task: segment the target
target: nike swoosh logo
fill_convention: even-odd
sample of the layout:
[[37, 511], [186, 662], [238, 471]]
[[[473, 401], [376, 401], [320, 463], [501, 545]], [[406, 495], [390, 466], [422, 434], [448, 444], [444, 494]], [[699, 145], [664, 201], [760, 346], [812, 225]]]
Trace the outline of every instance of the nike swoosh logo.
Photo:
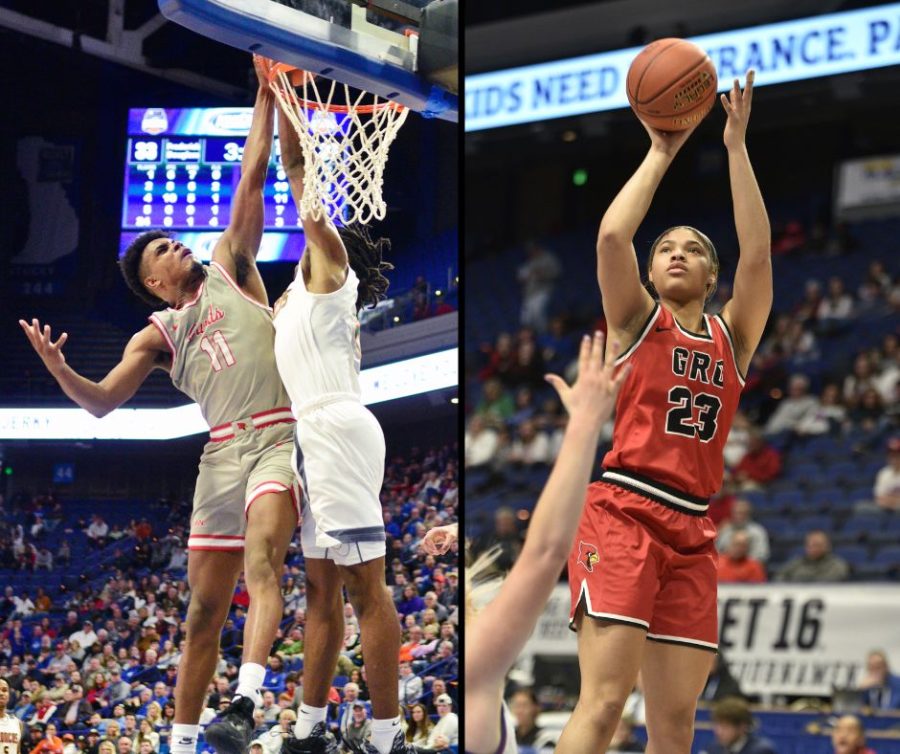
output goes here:
[[392, 723], [392, 727], [396, 727], [400, 725], [399, 721], [396, 721]]

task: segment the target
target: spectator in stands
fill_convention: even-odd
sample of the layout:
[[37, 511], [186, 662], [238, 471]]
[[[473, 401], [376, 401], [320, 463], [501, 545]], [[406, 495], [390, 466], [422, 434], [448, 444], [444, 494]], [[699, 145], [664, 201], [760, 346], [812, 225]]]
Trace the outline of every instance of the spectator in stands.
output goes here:
[[74, 684], [64, 692], [63, 702], [56, 710], [55, 717], [65, 729], [86, 728], [88, 720], [93, 712], [91, 705], [84, 699], [83, 688], [79, 684]]
[[515, 736], [517, 744], [521, 747], [533, 747], [537, 736], [542, 732], [536, 722], [538, 717], [541, 712], [541, 708], [533, 688], [519, 688], [509, 698], [509, 709], [516, 721]]
[[631, 753], [641, 753], [645, 751], [644, 744], [637, 740], [634, 733], [635, 721], [629, 716], [623, 714], [620, 718], [610, 743], [608, 750], [612, 752]]
[[768, 533], [763, 526], [752, 520], [752, 504], [744, 498], [736, 498], [732, 506], [730, 519], [720, 527], [717, 539], [717, 546], [720, 552], [727, 550], [733, 535], [738, 532], [744, 532], [749, 540], [749, 557], [764, 563], [768, 560], [770, 553], [770, 546]]
[[[53, 555], [47, 547], [42, 547], [37, 550], [37, 553], [35, 559], [35, 570], [44, 570], [51, 571], [53, 567]], [[42, 610], [36, 605], [38, 612], [45, 612]]]
[[434, 726], [424, 705], [420, 703], [415, 703], [409, 709], [409, 720], [405, 736], [407, 743], [421, 748], [426, 746], [430, 733]]
[[538, 432], [534, 422], [529, 419], [521, 423], [518, 429], [517, 435], [510, 448], [507, 458], [509, 462], [529, 467], [548, 464], [551, 460], [549, 438], [544, 432]]
[[713, 658], [713, 665], [700, 699], [707, 702], [718, 701], [727, 697], [745, 697], [737, 681], [732, 675], [720, 648]]
[[63, 742], [57, 735], [57, 726], [53, 723], [48, 723], [44, 729], [42, 737], [35, 747], [31, 749], [31, 754], [62, 754], [63, 750]]
[[22, 691], [13, 710], [13, 714], [20, 720], [29, 720], [34, 715], [35, 707], [32, 701], [32, 695], [30, 691]]
[[92, 545], [96, 548], [102, 548], [106, 543], [109, 532], [109, 526], [99, 514], [94, 514], [91, 520], [91, 524], [86, 528], [85, 532]]
[[31, 600], [27, 591], [23, 590], [23, 591], [21, 596], [17, 595], [13, 597], [15, 608], [13, 615], [20, 618], [27, 617], [33, 614], [35, 610], [34, 602]]
[[278, 720], [281, 709], [277, 703], [275, 694], [271, 691], [267, 690], [262, 693], [262, 706], [256, 709], [263, 711], [263, 718], [266, 723], [274, 723]]
[[843, 388], [844, 399], [849, 408], [854, 408], [859, 402], [864, 392], [871, 387], [877, 389], [877, 383], [870, 357], [868, 353], [862, 352], [855, 357], [852, 373], [844, 379]]
[[788, 562], [777, 575], [777, 581], [795, 583], [822, 583], [846, 581], [849, 577], [849, 567], [846, 561], [832, 553], [830, 539], [824, 531], [814, 530], [807, 533], [805, 539], [805, 555], [797, 557]]
[[467, 469], [482, 467], [491, 463], [495, 456], [499, 446], [499, 437], [496, 430], [488, 426], [484, 418], [478, 414], [470, 419], [464, 438], [465, 456], [465, 465]]
[[843, 280], [837, 276], [832, 276], [828, 282], [828, 292], [821, 302], [818, 311], [818, 330], [821, 335], [828, 336], [835, 335], [843, 332], [854, 315], [854, 306], [852, 296], [846, 292]]
[[865, 705], [873, 710], [900, 710], [900, 676], [894, 675], [890, 671], [886, 654], [882, 651], [878, 650], [869, 652], [866, 663], [866, 673], [859, 685], [859, 689], [865, 691]]
[[723, 699], [713, 704], [712, 713], [713, 729], [716, 742], [707, 750], [707, 754], [777, 754], [771, 742], [758, 736], [753, 732], [754, 720], [749, 705], [742, 699], [733, 697]]
[[145, 718], [140, 721], [138, 727], [138, 731], [133, 741], [133, 749], [143, 754], [147, 754], [141, 751], [141, 746], [145, 743], [149, 744], [152, 752], [159, 752], [160, 736], [154, 729], [150, 721]]
[[782, 461], [780, 452], [765, 441], [761, 433], [754, 428], [750, 432], [747, 452], [733, 471], [733, 476], [741, 489], [745, 490], [758, 488], [773, 480], [781, 474]]
[[283, 742], [293, 736], [291, 729], [297, 718], [295, 712], [289, 708], [280, 712], [278, 719], [278, 724], [265, 732], [251, 744], [251, 753], [253, 744], [261, 744], [264, 754], [280, 754]]
[[74, 632], [69, 638], [70, 643], [73, 641], [77, 641], [81, 647], [86, 648], [91, 647], [97, 640], [97, 635], [94, 630], [92, 621], [88, 620], [84, 620], [81, 630]]
[[503, 571], [510, 569], [518, 557], [522, 549], [524, 538], [518, 527], [515, 513], [512, 508], [504, 506], [497, 509], [494, 519], [494, 530], [486, 533], [475, 541], [472, 547], [472, 556], [475, 557], [493, 547], [500, 547], [500, 554], [495, 562], [498, 570]]
[[747, 532], [738, 530], [732, 534], [727, 547], [724, 552], [720, 554], [718, 562], [718, 579], [720, 583], [738, 582], [745, 583], [764, 583], [766, 579], [765, 570], [761, 562], [749, 556], [750, 540]]
[[417, 700], [423, 694], [423, 682], [421, 678], [413, 674], [412, 666], [410, 662], [401, 662], [399, 666], [398, 699], [400, 704], [408, 706]]
[[853, 715], [847, 715], [840, 717], [832, 730], [832, 742], [834, 754], [877, 754], [866, 745], [864, 728], [861, 720]]
[[269, 659], [267, 664], [265, 676], [262, 684], [262, 688], [275, 692], [276, 694], [280, 693], [284, 690], [285, 682], [285, 672], [281, 658], [273, 655]]
[[842, 404], [840, 387], [832, 382], [823, 387], [817, 406], [805, 416], [796, 426], [795, 431], [802, 436], [829, 434], [837, 434], [841, 429], [847, 417], [847, 410]]
[[523, 326], [533, 328], [540, 333], [547, 329], [547, 310], [557, 280], [562, 272], [559, 260], [553, 253], [535, 242], [528, 242], [525, 247], [526, 262], [518, 267], [517, 278], [522, 288], [522, 305], [520, 321]]
[[483, 397], [476, 410], [476, 415], [482, 416], [489, 425], [498, 427], [510, 419], [515, 412], [515, 406], [513, 398], [503, 387], [502, 383], [496, 379], [489, 379], [483, 385]]
[[848, 418], [853, 427], [870, 433], [881, 429], [887, 420], [885, 409], [880, 393], [875, 387], [869, 387], [864, 390], [857, 403], [851, 410]]
[[117, 754], [132, 754], [133, 750], [133, 739], [129, 736], [123, 735], [119, 737], [117, 744]]
[[881, 508], [888, 510], [900, 510], [900, 436], [896, 436], [889, 439], [887, 444], [888, 458], [888, 464], [877, 473], [873, 490], [873, 494], [876, 504]]
[[445, 693], [437, 697], [435, 704], [438, 710], [439, 719], [430, 733], [427, 744], [427, 748], [441, 750], [458, 745], [458, 717], [452, 710], [452, 698]]
[[809, 394], [809, 378], [802, 374], [795, 374], [790, 377], [787, 396], [781, 401], [766, 423], [764, 433], [768, 435], [775, 435], [785, 432], [793, 432], [806, 416], [815, 410], [818, 405], [817, 397]]
[[343, 742], [344, 746], [343, 751], [349, 754], [353, 754], [353, 752], [362, 751], [365, 743], [367, 743], [371, 734], [372, 726], [371, 720], [368, 717], [365, 705], [362, 701], [357, 701], [352, 706], [352, 714], [351, 719], [345, 731], [342, 731]]

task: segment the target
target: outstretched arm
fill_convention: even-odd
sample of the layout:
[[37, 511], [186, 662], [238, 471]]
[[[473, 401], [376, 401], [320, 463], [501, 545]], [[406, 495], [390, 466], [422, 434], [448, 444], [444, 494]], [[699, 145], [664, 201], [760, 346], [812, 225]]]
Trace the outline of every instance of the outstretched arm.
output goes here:
[[642, 284], [633, 242], [633, 238], [646, 215], [657, 188], [675, 156], [697, 125], [685, 131], [671, 133], [663, 132], [642, 123], [651, 138], [651, 148], [641, 164], [610, 205], [601, 221], [597, 242], [597, 271], [604, 311], [610, 328], [617, 338], [628, 341], [652, 310], [654, 303]]
[[[629, 370], [628, 364], [614, 377], [612, 370], [619, 346], [611, 346], [609, 358], [604, 361], [604, 337], [598, 332], [592, 340], [585, 335], [581, 347], [577, 382], [570, 388], [556, 375], [547, 378], [557, 390], [570, 416], [558, 458], [536, 506], [522, 552], [494, 600], [467, 626], [466, 657], [466, 697], [477, 710], [482, 703], [498, 705], [504, 677], [525, 644], [555, 585], [568, 556], [581, 514], [601, 428], [611, 415], [617, 393]], [[492, 741], [468, 742], [468, 734], [477, 734], [467, 728], [467, 742], [478, 750], [489, 750]], [[492, 722], [497, 718], [487, 715], [491, 723], [478, 736], [497, 732]]]
[[122, 359], [99, 383], [81, 376], [66, 364], [62, 349], [69, 336], [64, 332], [56, 342], [52, 342], [52, 333], [49, 324], [42, 327], [37, 319], [33, 319], [31, 324], [19, 319], [20, 325], [49, 372], [57, 381], [67, 396], [83, 408], [98, 418], [104, 416], [131, 398], [152, 370], [157, 367], [165, 367], [167, 348], [160, 333], [151, 325], [134, 335], [125, 348]]
[[[302, 218], [306, 246], [303, 263], [309, 265], [310, 281], [309, 287], [313, 292], [326, 293], [336, 290], [342, 286], [345, 280], [348, 267], [348, 256], [342, 240], [331, 220], [323, 213], [318, 221], [309, 216]], [[278, 127], [282, 164], [288, 179], [292, 195], [299, 214], [304, 191], [304, 180], [306, 167], [298, 136], [289, 120], [279, 106], [278, 115]]]
[[263, 194], [274, 135], [274, 96], [270, 91], [265, 73], [254, 56], [254, 64], [257, 74], [259, 85], [254, 106], [250, 130], [245, 142], [241, 164], [241, 176], [233, 198], [228, 227], [214, 249], [212, 259], [222, 265], [244, 290], [260, 303], [268, 304], [265, 288], [255, 262], [262, 239], [264, 223], [264, 201]]
[[750, 162], [745, 139], [752, 101], [754, 70], [747, 72], [745, 89], [742, 93], [737, 78], [729, 95], [721, 94], [721, 100], [727, 116], [724, 139], [728, 153], [730, 179], [736, 228], [740, 250], [733, 288], [733, 297], [723, 309], [722, 315], [732, 332], [734, 338], [738, 368], [745, 375], [753, 354], [761, 338], [772, 306], [773, 292], [771, 253], [771, 230], [764, 202]]

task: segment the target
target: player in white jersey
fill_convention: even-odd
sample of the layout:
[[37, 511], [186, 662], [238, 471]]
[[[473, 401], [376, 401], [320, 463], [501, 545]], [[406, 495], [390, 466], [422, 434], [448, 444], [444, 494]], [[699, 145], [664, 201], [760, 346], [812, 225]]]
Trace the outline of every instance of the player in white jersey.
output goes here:
[[493, 590], [497, 583], [479, 584], [479, 578], [490, 572], [497, 551], [488, 552], [466, 569], [465, 714], [465, 750], [467, 754], [514, 754], [517, 750], [511, 717], [503, 699], [506, 675], [528, 639], [554, 588], [568, 556], [584, 504], [586, 487], [596, 455], [601, 428], [612, 414], [616, 397], [630, 368], [626, 366], [614, 377], [614, 366], [619, 349], [617, 343], [611, 347], [609, 357], [604, 360], [604, 338], [598, 331], [593, 339], [586, 336], [582, 340], [576, 383], [569, 388], [559, 376], [548, 376], [548, 380], [559, 393], [569, 417], [559, 455], [535, 508], [521, 554], [491, 601], [480, 612], [476, 608], [479, 592]]
[[4, 679], [0, 679], [0, 754], [20, 754], [23, 735], [23, 723], [9, 711], [8, 707], [10, 696], [10, 688], [8, 682]]
[[[306, 495], [301, 543], [306, 563], [326, 563], [343, 580], [358, 617], [373, 715], [372, 741], [361, 744], [366, 752], [378, 754], [411, 754], [415, 750], [405, 742], [397, 710], [397, 686], [400, 631], [396, 610], [385, 583], [385, 532], [380, 500], [386, 445], [380, 425], [361, 401], [359, 374], [361, 359], [358, 310], [381, 299], [389, 283], [381, 271], [390, 268], [380, 257], [387, 241], [373, 242], [363, 227], [337, 229], [328, 219], [302, 218], [307, 245], [293, 281], [276, 306], [275, 356], [297, 420], [295, 428], [295, 466]], [[324, 728], [329, 683], [341, 646], [343, 616], [335, 613], [330, 636], [316, 668], [304, 665], [304, 698], [295, 728], [296, 739], [285, 741], [283, 752], [318, 751], [335, 745]], [[282, 163], [298, 208], [302, 197], [304, 165], [298, 138], [282, 112], [278, 112]]]
[[[121, 270], [133, 292], [150, 305], [169, 304], [169, 308], [151, 315], [150, 324], [130, 339], [120, 363], [98, 384], [79, 375], [67, 365], [61, 349], [68, 335], [53, 342], [49, 326], [19, 321], [37, 352], [69, 398], [97, 416], [105, 415], [132, 397], [152, 369], [166, 369], [177, 387], [198, 402], [212, 430], [202, 457], [195, 491], [189, 543], [188, 576], [192, 594], [187, 613], [188, 631], [175, 689], [176, 707], [171, 754], [194, 754], [204, 696], [219, 657], [219, 640], [239, 574], [243, 568], [252, 603], [244, 629], [244, 654], [234, 701], [218, 722], [207, 727], [206, 737], [222, 754], [244, 754], [253, 728], [252, 714], [265, 673], [265, 665], [283, 613], [280, 581], [285, 553], [298, 523], [299, 494], [291, 465], [293, 417], [274, 360], [274, 330], [265, 287], [255, 263], [263, 232], [263, 191], [274, 133], [274, 97], [262, 72], [228, 227], [217, 242], [208, 268], [193, 257], [189, 249], [157, 230], [138, 237], [122, 258]], [[337, 577], [314, 564], [308, 570], [310, 632], [319, 610], [315, 594], [331, 594], [339, 587]], [[322, 573], [326, 586], [318, 584]]]

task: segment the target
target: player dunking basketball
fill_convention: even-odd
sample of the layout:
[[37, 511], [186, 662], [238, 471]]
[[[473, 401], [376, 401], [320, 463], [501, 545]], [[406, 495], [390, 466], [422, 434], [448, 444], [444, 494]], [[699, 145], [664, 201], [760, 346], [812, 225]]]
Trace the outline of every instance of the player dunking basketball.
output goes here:
[[714, 246], [705, 234], [682, 225], [664, 231], [651, 246], [648, 273], [657, 301], [642, 287], [632, 240], [669, 165], [692, 131], [666, 133], [647, 127], [651, 142], [649, 154], [609, 207], [600, 224], [597, 246], [598, 277], [611, 338], [628, 346], [618, 361], [634, 367], [618, 398], [612, 450], [605, 456], [602, 479], [591, 486], [568, 562], [572, 601], [571, 622], [577, 631], [582, 693], [556, 749], [563, 754], [605, 751], [640, 668], [643, 680], [650, 754], [687, 754], [691, 749], [696, 702], [705, 684], [717, 646], [715, 526], [707, 516], [708, 498], [720, 488], [723, 474], [723, 449], [751, 358], [763, 332], [773, 302], [769, 222], [744, 141], [751, 108], [753, 72], [749, 72], [743, 93], [737, 80], [722, 104], [728, 116], [723, 136], [728, 155], [733, 208], [740, 251], [732, 298], [717, 317], [704, 315], [704, 304], [715, 288], [719, 265]]
[[[274, 329], [264, 284], [255, 263], [263, 232], [263, 188], [271, 151], [274, 127], [274, 101], [265, 79], [261, 77], [228, 226], [214, 248], [211, 265], [203, 266], [186, 247], [159, 230], [140, 235], [126, 251], [120, 266], [127, 283], [142, 300], [153, 306], [170, 305], [150, 316], [150, 324], [131, 338], [120, 363], [98, 384], [79, 375], [66, 364], [62, 349], [67, 333], [53, 343], [49, 326], [19, 321], [37, 352], [70, 399], [97, 416], [103, 416], [131, 398], [153, 369], [168, 370], [174, 385], [197, 402], [212, 430], [202, 455], [195, 489], [189, 541], [188, 578], [191, 590], [185, 651], [179, 666], [171, 753], [194, 754], [204, 696], [219, 657], [219, 638], [242, 567], [252, 600], [244, 631], [244, 655], [235, 699], [220, 721], [207, 727], [206, 739], [225, 754], [244, 754], [253, 725], [252, 714], [265, 671], [264, 667], [283, 613], [280, 579], [285, 554], [298, 521], [300, 502], [291, 462], [293, 417], [274, 359]], [[307, 576], [315, 580], [315, 563]]]
[[[366, 752], [410, 754], [397, 713], [397, 683], [400, 630], [395, 607], [385, 584], [385, 532], [380, 501], [385, 459], [385, 439], [378, 421], [362, 403], [359, 376], [361, 358], [359, 309], [379, 302], [389, 284], [382, 271], [391, 267], [381, 260], [386, 240], [373, 241], [363, 227], [345, 227], [339, 231], [324, 215], [318, 222], [309, 216], [302, 218], [307, 245], [293, 281], [276, 306], [275, 357], [295, 415], [295, 467], [304, 491], [304, 524], [300, 538], [305, 561], [329, 568], [335, 577], [330, 626], [323, 626], [318, 638], [309, 635], [316, 646], [305, 650], [304, 695], [294, 730], [296, 738], [285, 742], [283, 751], [337, 751], [337, 744], [325, 728], [328, 692], [344, 634], [340, 582], [344, 583], [358, 618], [373, 714], [371, 742], [361, 744]], [[283, 164], [298, 210], [303, 196], [304, 158], [297, 136], [285, 114], [279, 108], [279, 131]]]
[[4, 679], [0, 679], [0, 754], [20, 754], [23, 735], [23, 723], [9, 711], [10, 689], [8, 682]]

